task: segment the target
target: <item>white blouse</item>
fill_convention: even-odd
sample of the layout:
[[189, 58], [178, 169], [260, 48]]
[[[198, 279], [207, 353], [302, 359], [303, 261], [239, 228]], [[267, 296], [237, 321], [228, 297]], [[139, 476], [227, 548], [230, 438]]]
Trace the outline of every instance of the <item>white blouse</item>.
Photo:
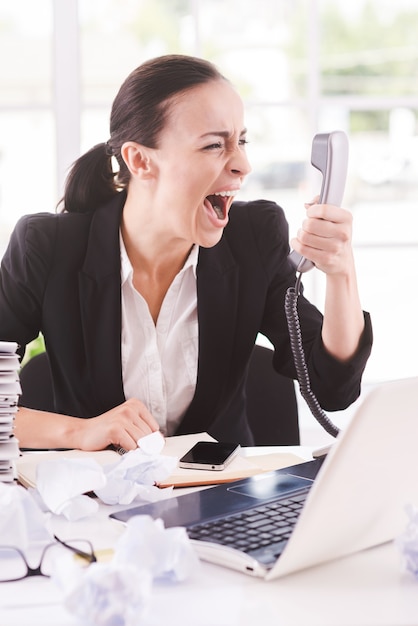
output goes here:
[[194, 396], [197, 377], [198, 353], [198, 332], [196, 271], [198, 256], [198, 245], [193, 247], [186, 262], [171, 284], [163, 301], [156, 325], [155, 325], [145, 300], [133, 285], [133, 269], [120, 234], [122, 302], [122, 343], [121, 348], [123, 384], [126, 399], [136, 397], [144, 403], [157, 421], [164, 435], [172, 435]]

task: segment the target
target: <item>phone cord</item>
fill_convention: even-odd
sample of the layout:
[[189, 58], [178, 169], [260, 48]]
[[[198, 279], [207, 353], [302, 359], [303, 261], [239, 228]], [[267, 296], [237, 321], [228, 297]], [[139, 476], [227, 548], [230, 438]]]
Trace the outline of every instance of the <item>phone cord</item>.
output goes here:
[[302, 336], [297, 308], [297, 302], [299, 294], [301, 274], [297, 279], [295, 287], [289, 287], [286, 293], [285, 302], [285, 310], [289, 333], [291, 347], [299, 385], [300, 392], [308, 406], [312, 414], [326, 431], [335, 438], [338, 434], [339, 430], [328, 417], [321, 407], [315, 395], [311, 389], [308, 369], [306, 363], [302, 340]]

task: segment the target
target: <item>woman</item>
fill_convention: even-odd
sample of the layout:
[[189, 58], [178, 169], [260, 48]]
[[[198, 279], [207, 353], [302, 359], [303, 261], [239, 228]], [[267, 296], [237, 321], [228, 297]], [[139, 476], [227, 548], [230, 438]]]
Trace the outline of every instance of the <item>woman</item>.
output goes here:
[[[16, 434], [22, 447], [65, 447], [95, 450], [114, 444], [132, 450], [140, 437], [160, 429], [165, 434], [209, 431], [215, 438], [252, 444], [245, 411], [244, 385], [246, 370], [257, 333], [262, 331], [275, 346], [274, 368], [293, 379], [295, 374], [284, 310], [286, 288], [295, 284], [295, 273], [288, 260], [288, 229], [282, 210], [271, 201], [233, 202], [249, 170], [242, 101], [230, 83], [209, 62], [191, 57], [173, 55], [150, 60], [133, 71], [122, 86], [112, 106], [109, 141], [96, 146], [75, 162], [67, 181], [61, 213], [29, 215], [19, 220], [2, 263], [0, 301], [0, 338], [17, 341], [22, 349], [42, 331], [52, 368], [56, 414], [20, 408], [16, 417]], [[362, 373], [371, 349], [371, 323], [360, 307], [351, 243], [351, 215], [339, 207], [314, 204], [307, 207], [307, 217], [291, 246], [327, 274], [324, 316], [301, 296], [298, 305], [311, 386], [325, 410], [342, 409], [358, 398]], [[116, 177], [111, 168], [115, 158], [119, 169]]]

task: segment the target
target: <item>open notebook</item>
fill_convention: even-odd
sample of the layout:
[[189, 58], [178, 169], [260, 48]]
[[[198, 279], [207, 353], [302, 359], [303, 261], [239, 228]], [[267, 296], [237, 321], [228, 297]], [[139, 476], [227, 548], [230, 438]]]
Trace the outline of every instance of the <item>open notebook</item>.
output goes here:
[[388, 383], [372, 390], [357, 410], [345, 431], [341, 432], [324, 461], [317, 460], [269, 473], [147, 505], [125, 509], [110, 516], [125, 523], [132, 515], [147, 514], [163, 520], [166, 527], [185, 526], [201, 558], [262, 578], [271, 579], [391, 540], [404, 529], [407, 522], [406, 504], [418, 505], [418, 377]]
[[[248, 457], [238, 456], [223, 471], [199, 470], [185, 469], [177, 467], [174, 473], [158, 485], [162, 488], [171, 486], [180, 487], [218, 484], [231, 481], [301, 462], [304, 460], [293, 454], [285, 452]], [[65, 450], [67, 451], [43, 452], [25, 452], [16, 463], [19, 482], [27, 487], [36, 487], [36, 474], [38, 463], [59, 458], [63, 459], [82, 458], [92, 458], [102, 465], [113, 464], [121, 458], [116, 450], [105, 450], [94, 452], [89, 452], [77, 450]], [[179, 458], [198, 441], [215, 441], [208, 433], [199, 433], [195, 434], [176, 436], [166, 438], [162, 454]]]

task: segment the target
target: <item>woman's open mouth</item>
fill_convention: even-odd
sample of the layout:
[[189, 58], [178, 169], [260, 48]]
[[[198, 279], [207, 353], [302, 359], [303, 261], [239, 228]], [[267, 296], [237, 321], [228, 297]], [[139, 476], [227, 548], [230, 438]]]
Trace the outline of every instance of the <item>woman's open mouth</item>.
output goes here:
[[227, 211], [227, 207], [229, 202], [229, 198], [235, 196], [238, 190], [233, 190], [231, 191], [224, 191], [213, 194], [207, 195], [206, 199], [210, 204], [218, 219], [222, 220], [226, 217]]

